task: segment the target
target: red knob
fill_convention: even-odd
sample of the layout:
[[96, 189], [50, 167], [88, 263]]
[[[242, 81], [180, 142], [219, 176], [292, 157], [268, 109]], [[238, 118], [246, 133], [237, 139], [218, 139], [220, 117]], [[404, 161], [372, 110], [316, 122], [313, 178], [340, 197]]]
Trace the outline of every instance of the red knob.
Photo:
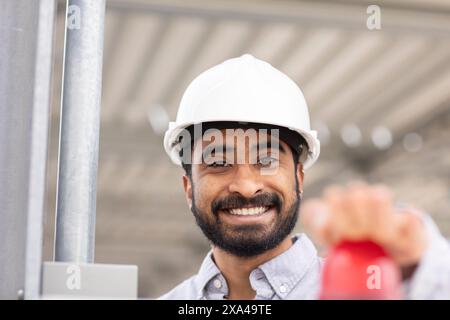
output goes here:
[[374, 243], [369, 241], [356, 242], [344, 241], [332, 249], [325, 263], [322, 275], [322, 279], [320, 295], [320, 299], [402, 299], [401, 284], [401, 279], [399, 266], [391, 259], [381, 247]]

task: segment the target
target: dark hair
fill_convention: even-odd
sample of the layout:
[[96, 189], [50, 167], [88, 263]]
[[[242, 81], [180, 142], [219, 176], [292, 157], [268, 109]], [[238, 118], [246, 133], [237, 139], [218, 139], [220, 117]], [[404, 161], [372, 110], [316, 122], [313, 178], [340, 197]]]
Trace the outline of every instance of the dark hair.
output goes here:
[[[298, 133], [283, 127], [253, 123], [222, 122], [210, 122], [202, 124], [202, 136], [207, 129], [212, 128], [222, 129], [225, 128], [239, 128], [246, 129], [250, 128], [273, 129], [279, 129], [280, 139], [288, 145], [292, 152], [295, 169], [297, 171], [297, 166], [304, 152], [307, 152], [307, 143], [303, 137]], [[191, 177], [192, 171], [192, 164], [183, 162], [183, 152], [184, 146], [179, 150], [179, 155], [181, 160], [181, 164], [187, 176]], [[190, 133], [191, 139], [190, 147], [192, 153], [195, 142], [194, 139], [194, 124], [185, 129]], [[181, 141], [181, 136], [179, 142], [186, 147], [186, 142]]]

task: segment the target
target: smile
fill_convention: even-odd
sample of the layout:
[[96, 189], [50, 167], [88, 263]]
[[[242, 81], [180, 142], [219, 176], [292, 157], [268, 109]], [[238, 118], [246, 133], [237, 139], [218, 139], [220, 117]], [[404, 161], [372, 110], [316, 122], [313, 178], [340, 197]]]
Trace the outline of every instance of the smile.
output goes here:
[[229, 214], [243, 216], [249, 216], [261, 215], [268, 211], [271, 208], [268, 206], [262, 206], [260, 207], [254, 207], [242, 208], [238, 208], [230, 209], [226, 210]]
[[257, 207], [248, 207], [224, 209], [219, 211], [222, 219], [227, 222], [234, 224], [251, 223], [268, 224], [273, 220], [276, 215], [276, 208], [273, 206], [259, 206]]

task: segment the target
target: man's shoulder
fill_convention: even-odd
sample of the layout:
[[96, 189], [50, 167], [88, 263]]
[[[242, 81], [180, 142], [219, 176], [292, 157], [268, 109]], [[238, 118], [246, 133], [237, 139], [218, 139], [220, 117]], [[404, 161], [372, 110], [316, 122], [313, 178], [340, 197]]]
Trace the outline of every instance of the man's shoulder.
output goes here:
[[174, 288], [168, 292], [158, 298], [158, 300], [192, 300], [199, 299], [200, 295], [200, 288], [198, 287], [196, 279], [198, 275], [194, 275], [179, 284]]

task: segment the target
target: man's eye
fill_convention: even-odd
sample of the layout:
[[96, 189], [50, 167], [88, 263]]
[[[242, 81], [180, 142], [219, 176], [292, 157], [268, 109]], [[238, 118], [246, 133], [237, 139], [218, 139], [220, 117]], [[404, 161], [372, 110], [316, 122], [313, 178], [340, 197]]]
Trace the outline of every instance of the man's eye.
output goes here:
[[278, 159], [268, 156], [270, 157], [265, 157], [261, 158], [258, 160], [258, 164], [262, 165], [263, 166], [269, 166], [273, 163], [275, 163], [279, 160]]
[[220, 167], [230, 167], [231, 165], [224, 161], [217, 161], [213, 162], [209, 164], [207, 164], [207, 167], [217, 168]]

